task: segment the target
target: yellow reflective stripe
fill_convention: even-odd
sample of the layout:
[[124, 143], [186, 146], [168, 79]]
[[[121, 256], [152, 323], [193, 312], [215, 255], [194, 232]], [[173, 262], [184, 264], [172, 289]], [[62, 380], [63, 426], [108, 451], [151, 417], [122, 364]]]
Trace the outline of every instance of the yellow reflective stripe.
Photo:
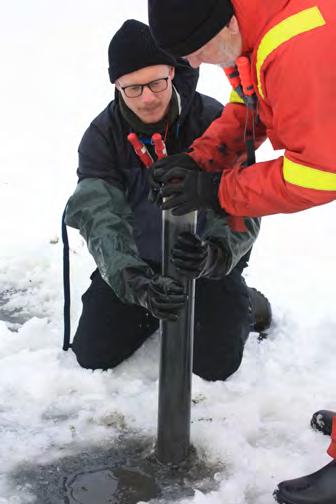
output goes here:
[[271, 29], [265, 35], [261, 41], [257, 53], [257, 60], [256, 65], [258, 85], [258, 89], [261, 96], [265, 99], [261, 84], [261, 68], [266, 58], [283, 43], [300, 34], [311, 30], [326, 24], [326, 23], [320, 11], [316, 5], [315, 7], [309, 8], [287, 18]]
[[336, 191], [336, 173], [332, 173], [324, 171], [300, 164], [294, 162], [285, 157], [284, 156], [283, 173], [285, 181], [304, 188], [326, 191]]
[[235, 90], [232, 90], [230, 95], [229, 102], [232, 103], [240, 103], [244, 104], [244, 102], [243, 100]]

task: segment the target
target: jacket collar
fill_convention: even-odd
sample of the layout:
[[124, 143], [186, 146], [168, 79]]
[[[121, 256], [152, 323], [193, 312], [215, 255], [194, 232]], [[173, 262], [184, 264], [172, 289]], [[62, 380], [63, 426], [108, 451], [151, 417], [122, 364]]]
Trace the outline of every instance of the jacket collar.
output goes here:
[[175, 88], [176, 88], [178, 95], [180, 99], [180, 122], [183, 122], [184, 118], [189, 112], [192, 101], [193, 101], [199, 77], [199, 69], [193, 69], [186, 61], [182, 59], [178, 59], [178, 63], [175, 69], [175, 76], [173, 82]]
[[289, 4], [291, 0], [231, 0], [234, 7], [235, 14], [237, 18], [243, 41], [243, 54], [252, 53], [267, 24]]

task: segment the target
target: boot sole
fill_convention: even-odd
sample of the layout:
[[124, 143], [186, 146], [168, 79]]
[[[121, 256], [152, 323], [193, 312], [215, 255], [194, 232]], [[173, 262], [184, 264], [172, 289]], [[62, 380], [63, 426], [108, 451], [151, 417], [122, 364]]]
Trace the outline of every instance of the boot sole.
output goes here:
[[273, 494], [274, 499], [279, 503], [277, 504], [296, 504], [296, 503], [292, 501], [287, 499], [285, 501], [283, 497], [281, 497], [280, 492], [279, 490], [276, 490]]

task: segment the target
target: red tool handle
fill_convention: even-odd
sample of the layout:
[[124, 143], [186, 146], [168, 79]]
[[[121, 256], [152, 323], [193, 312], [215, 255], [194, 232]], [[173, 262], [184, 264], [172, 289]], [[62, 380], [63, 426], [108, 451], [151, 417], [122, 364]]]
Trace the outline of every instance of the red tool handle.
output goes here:
[[156, 154], [158, 159], [161, 159], [167, 157], [167, 153], [166, 146], [164, 142], [160, 133], [154, 133], [151, 138], [154, 145], [155, 152]]
[[[152, 136], [152, 141], [154, 145], [155, 152], [158, 158], [158, 159], [162, 159], [168, 156], [167, 152], [165, 142], [164, 142], [160, 133], [154, 133]], [[179, 180], [178, 178], [173, 178], [175, 179], [171, 179], [171, 181], [175, 182]]]
[[250, 63], [248, 58], [244, 56], [240, 56], [236, 61], [236, 63], [238, 70], [240, 78], [241, 84], [243, 88], [244, 93], [248, 96], [252, 96], [254, 93], [254, 87], [251, 75], [251, 70]]
[[134, 150], [137, 155], [145, 166], [145, 167], [149, 168], [153, 163], [153, 160], [147, 149], [143, 143], [139, 140], [138, 136], [134, 133], [130, 133], [127, 138], [133, 147]]

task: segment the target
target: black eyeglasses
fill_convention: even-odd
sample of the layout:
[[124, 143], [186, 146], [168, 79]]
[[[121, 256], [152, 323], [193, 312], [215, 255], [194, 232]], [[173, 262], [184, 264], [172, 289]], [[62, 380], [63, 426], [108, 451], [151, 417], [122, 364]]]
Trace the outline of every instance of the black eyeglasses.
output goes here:
[[148, 87], [153, 93], [158, 93], [162, 92], [166, 90], [168, 86], [168, 82], [169, 77], [161, 78], [144, 84], [128, 85], [130, 86], [120, 87], [128, 98], [135, 98], [141, 96], [143, 92], [144, 87]]

